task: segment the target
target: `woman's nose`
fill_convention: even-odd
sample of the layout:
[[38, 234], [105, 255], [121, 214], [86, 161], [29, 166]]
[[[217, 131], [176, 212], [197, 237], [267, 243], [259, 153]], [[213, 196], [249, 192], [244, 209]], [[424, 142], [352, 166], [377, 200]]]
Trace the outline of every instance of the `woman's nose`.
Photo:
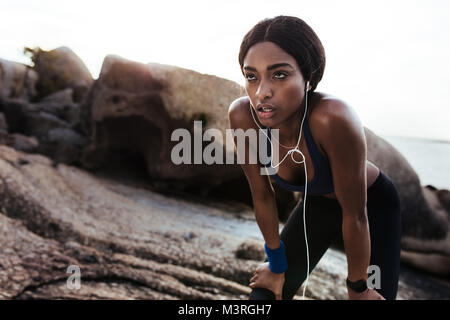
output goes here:
[[267, 98], [270, 98], [272, 95], [272, 90], [269, 83], [266, 81], [261, 81], [257, 91], [256, 93], [256, 97], [257, 97], [259, 101], [263, 101]]

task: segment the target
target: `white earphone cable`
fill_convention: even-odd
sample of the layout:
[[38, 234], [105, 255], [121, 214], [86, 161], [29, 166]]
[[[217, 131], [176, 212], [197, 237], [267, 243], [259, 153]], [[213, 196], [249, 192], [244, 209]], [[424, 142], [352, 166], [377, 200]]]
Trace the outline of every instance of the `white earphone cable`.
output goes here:
[[[272, 168], [278, 167], [286, 158], [290, 153], [291, 158], [294, 162], [299, 164], [304, 162], [305, 178], [305, 188], [303, 204], [303, 222], [305, 238], [306, 248], [307, 266], [307, 270], [305, 284], [303, 290], [302, 300], [306, 299], [305, 298], [305, 293], [309, 278], [309, 249], [307, 237], [306, 226], [306, 206], [307, 184], [307, 174], [306, 161], [304, 156], [302, 152], [298, 148], [301, 138], [303, 123], [306, 117], [308, 104], [307, 103], [308, 94], [307, 89], [309, 85], [309, 81], [308, 81], [305, 88], [305, 109], [303, 117], [300, 128], [299, 136], [297, 144], [294, 148], [290, 149], [279, 163], [274, 167], [272, 162], [273, 154], [273, 146], [272, 141], [267, 135], [264, 130], [260, 127], [253, 114], [252, 107], [250, 104], [250, 110], [254, 121], [261, 130], [266, 136], [269, 140], [271, 145], [271, 156], [270, 163]], [[303, 160], [299, 162], [294, 159], [293, 155], [294, 151], [300, 154]]]

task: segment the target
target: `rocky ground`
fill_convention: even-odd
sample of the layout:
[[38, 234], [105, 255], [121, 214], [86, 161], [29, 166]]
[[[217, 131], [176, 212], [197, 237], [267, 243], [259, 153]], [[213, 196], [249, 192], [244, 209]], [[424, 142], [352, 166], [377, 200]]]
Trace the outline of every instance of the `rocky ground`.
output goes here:
[[[121, 166], [121, 171], [105, 167], [102, 171], [90, 172], [63, 164], [55, 165], [48, 157], [23, 153], [5, 146], [0, 146], [0, 229], [0, 297], [6, 299], [247, 299], [249, 293], [248, 280], [263, 257], [261, 236], [250, 209], [234, 203], [219, 203], [213, 199], [206, 201], [190, 197], [156, 193], [149, 188], [145, 176], [131, 167]], [[313, 272], [306, 291], [309, 299], [346, 299], [344, 283], [346, 268], [345, 255], [338, 250], [330, 249]], [[402, 266], [398, 299], [450, 299], [450, 287], [446, 282]], [[81, 274], [80, 289], [69, 289], [67, 268], [72, 265], [79, 266]], [[247, 245], [246, 256], [256, 260], [237, 258], [236, 251], [243, 244]]]

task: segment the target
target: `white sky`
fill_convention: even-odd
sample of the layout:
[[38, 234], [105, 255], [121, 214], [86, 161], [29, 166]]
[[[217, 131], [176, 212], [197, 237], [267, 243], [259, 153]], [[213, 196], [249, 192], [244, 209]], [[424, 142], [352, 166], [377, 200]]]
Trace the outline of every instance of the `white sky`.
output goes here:
[[22, 54], [23, 46], [39, 46], [46, 51], [63, 45], [70, 47], [85, 63], [94, 77], [98, 76], [104, 57], [108, 54], [116, 54], [128, 59], [144, 63], [155, 62], [174, 65], [230, 79], [243, 84], [237, 58], [241, 40], [247, 31], [261, 19], [281, 14], [292, 15], [302, 18], [316, 31], [325, 48], [327, 63], [324, 76], [317, 90], [329, 93], [346, 101], [357, 111], [365, 126], [378, 134], [432, 138], [450, 141], [450, 64], [448, 60], [450, 56], [450, 2], [444, 0], [402, 1], [348, 1], [344, 0], [274, 1], [253, 0], [241, 1], [135, 1], [106, 1], [0, 0], [0, 58], [29, 63], [29, 59]]

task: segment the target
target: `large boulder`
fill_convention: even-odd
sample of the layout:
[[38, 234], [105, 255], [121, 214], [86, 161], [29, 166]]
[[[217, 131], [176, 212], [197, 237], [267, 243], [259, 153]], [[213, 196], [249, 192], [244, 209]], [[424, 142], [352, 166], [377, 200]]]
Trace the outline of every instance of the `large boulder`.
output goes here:
[[84, 136], [79, 133], [74, 129], [78, 116], [78, 112], [79, 106], [72, 102], [71, 93], [73, 89], [69, 89], [49, 95], [39, 103], [34, 103], [16, 99], [0, 98], [0, 111], [2, 111], [8, 127], [8, 135], [3, 134], [2, 143], [13, 146], [22, 151], [35, 152], [41, 153], [50, 157], [57, 162], [69, 163], [78, 163], [81, 156], [81, 151], [86, 144], [86, 140]]
[[26, 152], [33, 152], [37, 151], [38, 145], [38, 141], [33, 137], [29, 137], [25, 135], [18, 133], [8, 133], [8, 126], [4, 114], [0, 111], [0, 144], [4, 144], [13, 147], [14, 149]]
[[0, 58], [0, 98], [6, 98], [26, 100], [33, 99], [36, 95], [36, 84], [38, 80], [38, 74], [28, 66], [21, 63], [6, 60]]
[[[397, 189], [399, 193], [402, 210], [403, 227], [402, 232], [404, 237], [413, 237], [419, 239], [433, 239], [438, 241], [446, 238], [449, 228], [448, 213], [444, 214], [433, 205], [426, 189], [422, 187], [420, 180], [417, 174], [403, 155], [385, 140], [375, 134], [370, 130], [365, 128], [366, 137], [368, 149], [368, 159], [376, 165], [388, 175]], [[450, 257], [450, 241], [448, 245], [447, 253]], [[405, 246], [408, 243], [404, 242]]]
[[32, 62], [34, 63], [33, 70], [35, 70], [39, 76], [39, 80], [37, 83], [37, 95], [35, 100], [37, 101], [50, 94], [68, 88], [73, 89], [73, 100], [78, 103], [83, 101], [87, 92], [94, 81], [91, 74], [86, 66], [80, 58], [69, 48], [64, 46], [48, 51], [43, 50], [40, 48], [25, 48], [25, 53], [30, 54]]
[[[389, 176], [398, 191], [401, 204], [402, 225], [401, 252], [402, 261], [425, 271], [445, 277], [450, 274], [450, 204], [448, 190], [438, 190], [430, 186], [423, 187], [417, 174], [403, 155], [388, 142], [369, 129], [364, 127], [368, 151], [367, 158]], [[337, 244], [342, 246], [342, 236]]]
[[78, 121], [80, 105], [73, 100], [74, 92], [73, 88], [66, 88], [51, 94], [45, 97], [36, 104], [36, 108], [40, 110], [45, 112], [50, 113], [67, 122], [72, 126], [76, 127]]
[[[126, 60], [120, 57], [110, 55], [105, 58], [99, 78], [95, 83], [81, 111], [84, 132], [91, 138], [91, 144], [86, 148], [82, 163], [89, 168], [100, 166], [107, 156], [109, 150], [118, 149], [126, 149], [138, 152], [145, 160], [148, 173], [152, 180], [173, 188], [183, 188], [194, 185], [200, 188], [209, 189], [230, 180], [239, 178], [243, 172], [237, 164], [228, 165], [212, 164], [175, 164], [171, 158], [172, 148], [180, 142], [170, 140], [175, 129], [186, 129], [194, 141], [194, 120], [202, 121], [201, 135], [208, 129], [218, 129], [224, 140], [214, 142], [224, 153], [234, 157], [234, 150], [226, 147], [227, 110], [230, 103], [245, 92], [238, 84], [231, 81], [181, 68], [153, 63], [147, 65]], [[204, 147], [212, 142], [202, 142]]]
[[401, 153], [386, 141], [367, 128], [365, 128], [366, 139], [368, 148], [368, 160], [372, 162], [388, 175], [397, 189], [400, 197], [402, 218], [402, 260], [424, 270], [447, 277], [450, 273], [450, 215], [448, 190], [438, 190], [432, 187], [423, 187], [415, 171]]

